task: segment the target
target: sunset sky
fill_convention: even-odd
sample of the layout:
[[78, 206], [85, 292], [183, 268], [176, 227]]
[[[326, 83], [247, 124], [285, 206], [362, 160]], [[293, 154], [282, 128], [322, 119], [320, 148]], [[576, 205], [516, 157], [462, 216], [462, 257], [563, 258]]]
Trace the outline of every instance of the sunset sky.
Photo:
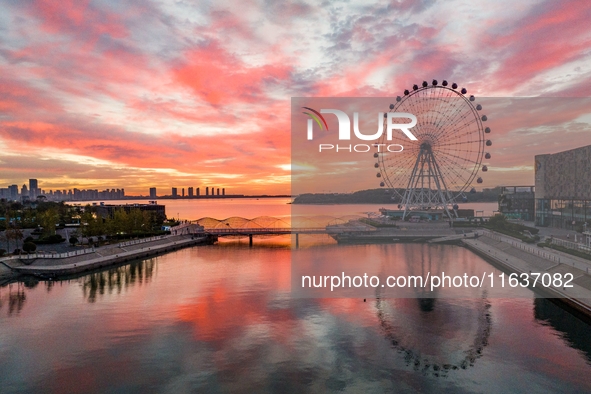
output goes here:
[[[233, 1], [170, 1], [0, 0], [0, 187], [38, 177], [42, 189], [125, 187], [127, 194], [148, 194], [148, 187], [157, 186], [159, 194], [170, 194], [170, 187], [224, 186], [229, 193], [290, 193], [290, 108], [291, 96], [395, 96], [415, 84], [434, 79], [455, 81], [479, 97], [509, 97], [530, 96], [561, 97], [560, 106], [545, 102], [539, 115], [549, 118], [542, 126], [507, 122], [495, 130], [495, 160], [484, 187], [505, 184], [533, 184], [533, 154], [557, 152], [591, 143], [591, 107], [580, 103], [571, 107], [565, 99], [591, 97], [591, 1], [574, 1], [379, 1], [315, 2]], [[376, 188], [374, 168], [367, 168], [367, 177], [359, 176], [349, 189]], [[553, 124], [553, 113], [560, 114], [560, 121]]]

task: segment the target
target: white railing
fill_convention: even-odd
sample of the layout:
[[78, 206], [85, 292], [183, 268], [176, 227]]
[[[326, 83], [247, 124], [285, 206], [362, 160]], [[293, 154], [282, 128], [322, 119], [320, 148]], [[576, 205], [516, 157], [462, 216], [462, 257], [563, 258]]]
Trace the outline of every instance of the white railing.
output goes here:
[[576, 242], [561, 240], [563, 239], [552, 238], [552, 243], [561, 246], [565, 247], [570, 249], [579, 250], [589, 253], [591, 252], [591, 247], [581, 243], [574, 243]]
[[0, 261], [5, 261], [23, 259], [36, 259], [40, 258], [49, 259], [57, 259], [64, 258], [93, 253], [95, 252], [95, 248], [93, 247], [91, 248], [79, 249], [74, 251], [59, 253], [39, 252], [33, 253], [23, 254], [1, 258]]
[[156, 236], [129, 241], [120, 243], [119, 242], [118, 247], [124, 247], [143, 243], [150, 242], [163, 239], [167, 237], [163, 235], [164, 236]]
[[544, 252], [541, 248], [532, 246], [529, 244], [525, 244], [521, 242], [516, 241], [508, 237], [504, 237], [489, 231], [484, 230], [482, 234], [487, 237], [500, 242], [504, 242], [514, 247], [529, 253], [551, 261], [559, 263], [561, 262], [561, 258], [552, 253]]

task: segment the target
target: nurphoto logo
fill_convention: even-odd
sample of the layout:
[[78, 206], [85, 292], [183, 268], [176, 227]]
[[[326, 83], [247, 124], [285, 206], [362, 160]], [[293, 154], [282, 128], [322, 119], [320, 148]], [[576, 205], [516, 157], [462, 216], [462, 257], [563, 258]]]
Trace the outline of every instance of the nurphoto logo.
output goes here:
[[[359, 112], [353, 112], [353, 131], [356, 138], [363, 141], [375, 141], [382, 137], [386, 128], [386, 139], [391, 142], [394, 129], [398, 130], [405, 134], [410, 140], [414, 141], [418, 140], [415, 136], [409, 129], [413, 127], [417, 124], [417, 117], [411, 113], [401, 112], [378, 113], [378, 130], [373, 134], [363, 134], [359, 128]], [[310, 118], [307, 121], [307, 140], [313, 140], [313, 134], [314, 122], [319, 126], [321, 130], [329, 130], [327, 121], [322, 114], [332, 114], [336, 116], [338, 121], [338, 140], [345, 141], [351, 140], [351, 122], [349, 116], [343, 111], [335, 109], [322, 109], [318, 111], [308, 107], [301, 107], [308, 111], [302, 112]], [[319, 144], [319, 152], [329, 150], [355, 152], [367, 152], [371, 149], [370, 145], [364, 144], [349, 145]], [[394, 153], [403, 151], [403, 146], [399, 144], [373, 144], [380, 151], [386, 151]], [[397, 123], [401, 119], [410, 119], [410, 122], [404, 123]]]

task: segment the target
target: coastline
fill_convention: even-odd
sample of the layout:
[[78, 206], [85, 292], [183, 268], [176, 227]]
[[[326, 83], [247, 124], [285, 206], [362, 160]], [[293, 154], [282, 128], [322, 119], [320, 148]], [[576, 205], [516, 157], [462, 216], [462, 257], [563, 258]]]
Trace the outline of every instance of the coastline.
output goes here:
[[464, 246], [507, 274], [547, 273], [551, 275], [569, 273], [573, 275], [573, 287], [568, 289], [554, 286], [542, 287], [536, 287], [535, 291], [568, 309], [587, 321], [591, 321], [591, 278], [588, 273], [589, 269], [587, 263], [572, 256], [568, 257], [560, 254], [549, 252], [536, 246], [522, 244], [519, 240], [513, 240], [508, 237], [486, 232], [482, 236], [476, 239], [465, 239], [461, 241]]
[[129, 262], [133, 260], [150, 257], [183, 248], [192, 246], [210, 244], [215, 240], [209, 236], [176, 235], [145, 242], [127, 242], [96, 249], [94, 253], [77, 255], [70, 257], [50, 259], [44, 258], [35, 258], [32, 262], [24, 257], [14, 260], [5, 260], [1, 262], [4, 268], [11, 268], [8, 274], [5, 269], [2, 278], [6, 281], [17, 279], [21, 275], [30, 275], [46, 279], [83, 273], [115, 265]]
[[[552, 275], [569, 273], [573, 275], [573, 287], [568, 289], [552, 286], [534, 289], [539, 293], [570, 309], [587, 320], [591, 319], [591, 263], [575, 257], [523, 243], [519, 240], [490, 231], [479, 232], [480, 237], [475, 237], [474, 232], [469, 230], [464, 234], [454, 234], [453, 230], [441, 228], [435, 233], [409, 231], [405, 228], [365, 237], [354, 236], [350, 239], [341, 239], [338, 243], [405, 243], [410, 242], [431, 243], [435, 242], [460, 244], [508, 274], [533, 272]], [[73, 255], [69, 257], [48, 258], [44, 255], [29, 260], [24, 256], [18, 259], [0, 261], [0, 279], [3, 283], [17, 279], [22, 275], [30, 275], [45, 279], [50, 279], [79, 274], [165, 253], [187, 247], [214, 243], [216, 238], [206, 235], [172, 235], [156, 239], [132, 241], [101, 247], [90, 253]]]

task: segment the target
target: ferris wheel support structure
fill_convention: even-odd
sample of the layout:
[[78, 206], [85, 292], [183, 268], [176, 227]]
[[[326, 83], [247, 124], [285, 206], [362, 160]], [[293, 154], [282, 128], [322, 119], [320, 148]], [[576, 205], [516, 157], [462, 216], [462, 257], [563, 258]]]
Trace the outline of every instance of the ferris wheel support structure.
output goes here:
[[[443, 209], [449, 218], [457, 217], [457, 213], [453, 208], [453, 199], [447, 187], [443, 176], [432, 151], [431, 146], [427, 141], [421, 144], [418, 156], [413, 169], [405, 192], [401, 204], [404, 208], [403, 219], [410, 213], [411, 208], [418, 207], [422, 209], [435, 209], [439, 208]], [[448, 209], [451, 205], [452, 210]]]

